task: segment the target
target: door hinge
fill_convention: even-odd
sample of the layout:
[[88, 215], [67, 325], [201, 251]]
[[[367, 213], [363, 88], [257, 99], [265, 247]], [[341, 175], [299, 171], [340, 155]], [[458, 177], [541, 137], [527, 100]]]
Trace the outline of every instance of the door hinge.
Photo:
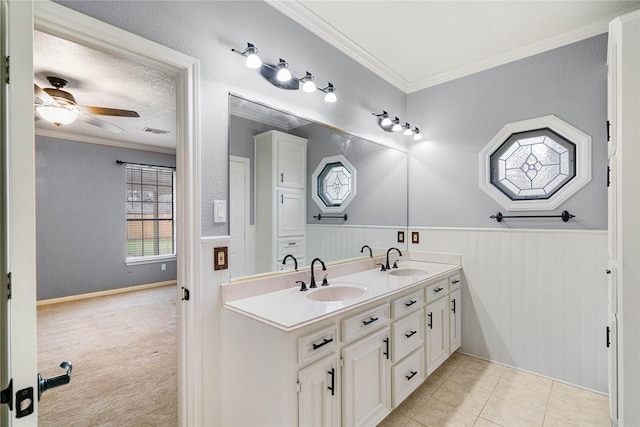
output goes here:
[[607, 142], [611, 141], [610, 140], [610, 122], [611, 121], [607, 120], [607, 129], [606, 127], [607, 135]]
[[11, 273], [10, 271], [7, 275], [7, 299], [11, 299], [12, 295], [11, 296], [12, 290], [11, 277]]
[[611, 178], [611, 167], [609, 166], [607, 166], [607, 187], [610, 187], [611, 181], [610, 176]]
[[296, 384], [296, 389], [297, 393], [301, 393], [301, 384], [298, 380]]
[[6, 84], [9, 84], [10, 82], [10, 56], [6, 56], [5, 59], [5, 80]]
[[11, 412], [13, 409], [13, 392], [12, 381], [14, 380], [10, 379], [8, 387], [0, 392], [0, 404], [7, 404]]
[[188, 288], [182, 287], [183, 293], [182, 300], [184, 301], [188, 301], [190, 298], [190, 292]]
[[611, 336], [611, 329], [608, 325], [606, 328], [606, 346], [608, 349], [611, 345], [610, 334]]

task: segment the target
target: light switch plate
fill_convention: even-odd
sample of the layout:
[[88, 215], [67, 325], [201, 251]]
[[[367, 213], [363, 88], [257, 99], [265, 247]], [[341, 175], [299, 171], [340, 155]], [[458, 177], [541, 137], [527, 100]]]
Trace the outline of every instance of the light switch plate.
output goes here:
[[217, 223], [222, 223], [226, 222], [227, 212], [227, 205], [226, 200], [214, 200], [214, 222]]

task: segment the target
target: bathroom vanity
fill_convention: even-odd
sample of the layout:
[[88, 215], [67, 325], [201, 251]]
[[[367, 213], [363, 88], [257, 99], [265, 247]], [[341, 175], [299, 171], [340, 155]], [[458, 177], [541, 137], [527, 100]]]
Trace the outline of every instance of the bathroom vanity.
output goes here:
[[[223, 424], [231, 426], [259, 425], [268, 426], [374, 426], [381, 421], [413, 391], [460, 346], [461, 272], [459, 257], [454, 255], [442, 262], [400, 261], [399, 268], [382, 271], [375, 263], [384, 263], [382, 257], [369, 260], [368, 269], [335, 277], [329, 267], [329, 286], [301, 291], [297, 286], [237, 299], [231, 298], [223, 302], [222, 360], [223, 378]], [[305, 271], [289, 280], [308, 280], [309, 272]], [[261, 286], [258, 280], [253, 286]]]

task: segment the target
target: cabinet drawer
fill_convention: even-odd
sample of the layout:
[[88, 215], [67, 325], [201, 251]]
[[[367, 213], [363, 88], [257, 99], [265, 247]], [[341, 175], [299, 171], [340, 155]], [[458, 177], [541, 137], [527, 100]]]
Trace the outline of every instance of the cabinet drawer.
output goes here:
[[418, 310], [422, 308], [424, 304], [424, 290], [420, 288], [420, 290], [392, 301], [391, 304], [392, 318], [397, 319], [405, 314]]
[[459, 288], [461, 283], [461, 277], [459, 273], [449, 277], [449, 289], [453, 291], [454, 290]]
[[313, 360], [320, 356], [325, 355], [335, 350], [337, 346], [338, 336], [337, 325], [332, 325], [328, 327], [311, 333], [301, 337], [298, 340], [298, 363], [304, 363]]
[[388, 324], [390, 317], [389, 303], [386, 303], [343, 320], [342, 323], [342, 339], [346, 342], [359, 338]]
[[443, 296], [447, 293], [448, 287], [448, 279], [443, 279], [431, 285], [426, 288], [426, 299], [427, 303], [434, 301]]
[[292, 255], [298, 259], [305, 256], [305, 240], [303, 236], [299, 238], [277, 239], [277, 260], [282, 261], [284, 257], [288, 254]]
[[424, 351], [422, 347], [420, 349], [392, 367], [392, 404], [394, 408], [398, 405], [418, 387], [426, 378]]
[[424, 341], [424, 310], [420, 310], [392, 324], [392, 361], [397, 362], [416, 349], [423, 345]]

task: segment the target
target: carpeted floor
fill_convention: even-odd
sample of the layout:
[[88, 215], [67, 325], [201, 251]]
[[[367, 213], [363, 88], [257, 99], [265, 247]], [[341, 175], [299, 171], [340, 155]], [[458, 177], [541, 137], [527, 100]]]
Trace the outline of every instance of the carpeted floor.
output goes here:
[[39, 407], [39, 426], [177, 426], [177, 409], [178, 385], [176, 291], [174, 285], [160, 288], [38, 307], [38, 364], [41, 375], [46, 378], [65, 373], [59, 366], [62, 361], [69, 361], [73, 366], [71, 384], [44, 392]]

